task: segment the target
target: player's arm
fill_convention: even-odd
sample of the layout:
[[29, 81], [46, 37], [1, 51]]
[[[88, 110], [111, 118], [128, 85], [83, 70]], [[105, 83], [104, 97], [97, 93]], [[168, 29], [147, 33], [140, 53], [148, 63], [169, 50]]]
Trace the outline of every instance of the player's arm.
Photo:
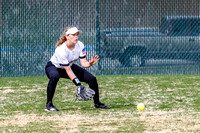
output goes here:
[[96, 55], [92, 57], [92, 59], [89, 58], [89, 61], [86, 60], [86, 58], [81, 58], [80, 61], [82, 67], [87, 68], [88, 68], [93, 65], [97, 63], [99, 59], [99, 57], [100, 56]]
[[77, 86], [81, 85], [80, 81], [79, 80], [76, 76], [72, 70], [70, 66], [66, 66], [63, 68], [67, 71], [66, 72], [71, 80], [72, 80], [75, 85]]

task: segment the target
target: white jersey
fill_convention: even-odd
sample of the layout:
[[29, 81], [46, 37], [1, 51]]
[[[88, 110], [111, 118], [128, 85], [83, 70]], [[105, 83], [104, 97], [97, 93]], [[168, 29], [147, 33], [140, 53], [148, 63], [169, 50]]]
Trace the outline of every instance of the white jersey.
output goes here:
[[64, 68], [64, 66], [70, 66], [72, 65], [74, 61], [76, 61], [80, 58], [85, 58], [86, 56], [86, 51], [82, 42], [78, 41], [75, 45], [75, 48], [72, 50], [68, 49], [67, 44], [66, 46], [66, 42], [65, 42], [61, 45], [56, 48], [55, 51], [54, 55], [52, 56], [50, 60], [52, 63], [53, 64], [58, 68]]

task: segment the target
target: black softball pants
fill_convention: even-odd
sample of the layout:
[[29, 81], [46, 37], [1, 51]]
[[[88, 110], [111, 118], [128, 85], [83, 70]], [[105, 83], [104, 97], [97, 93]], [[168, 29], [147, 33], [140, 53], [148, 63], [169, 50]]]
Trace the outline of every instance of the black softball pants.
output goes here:
[[[46, 74], [49, 79], [48, 85], [47, 88], [47, 102], [52, 102], [52, 101], [55, 91], [57, 84], [57, 83], [61, 77], [62, 78], [70, 79], [65, 69], [57, 68], [49, 61], [46, 66], [45, 69]], [[74, 63], [71, 67], [72, 70], [78, 79], [82, 82], [84, 82], [88, 84], [90, 88], [94, 90], [95, 92], [95, 96], [93, 97], [94, 103], [98, 103], [99, 101], [99, 92], [97, 80], [95, 76], [94, 76], [86, 70], [82, 68], [75, 64]]]

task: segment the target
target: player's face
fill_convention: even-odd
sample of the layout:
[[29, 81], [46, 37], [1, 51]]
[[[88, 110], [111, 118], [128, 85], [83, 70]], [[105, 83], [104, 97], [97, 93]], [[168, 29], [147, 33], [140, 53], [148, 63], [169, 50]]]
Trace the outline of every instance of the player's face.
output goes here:
[[67, 37], [67, 41], [68, 40], [72, 43], [74, 44], [78, 42], [79, 37], [79, 33], [77, 32], [78, 33], [68, 35]]

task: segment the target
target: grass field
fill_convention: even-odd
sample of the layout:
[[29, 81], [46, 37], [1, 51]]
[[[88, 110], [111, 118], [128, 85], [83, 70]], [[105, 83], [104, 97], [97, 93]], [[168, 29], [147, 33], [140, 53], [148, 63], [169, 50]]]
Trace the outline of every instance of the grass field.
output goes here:
[[[152, 76], [141, 76], [129, 75], [125, 76], [97, 76], [100, 89], [100, 97], [102, 102], [105, 103], [112, 108], [107, 110], [101, 109], [95, 109], [93, 106], [93, 101], [80, 101], [74, 102], [75, 87], [71, 81], [60, 78], [54, 98], [54, 105], [61, 111], [57, 112], [46, 112], [44, 111], [46, 99], [46, 86], [49, 80], [45, 77], [16, 77], [0, 78], [0, 132], [20, 132], [46, 132], [50, 133], [63, 132], [115, 132], [154, 133], [158, 132], [167, 133], [195, 133], [200, 132], [200, 75], [189, 75], [167, 76], [158, 75]], [[141, 102], [145, 104], [145, 109], [139, 112], [136, 108], [137, 104]]]

